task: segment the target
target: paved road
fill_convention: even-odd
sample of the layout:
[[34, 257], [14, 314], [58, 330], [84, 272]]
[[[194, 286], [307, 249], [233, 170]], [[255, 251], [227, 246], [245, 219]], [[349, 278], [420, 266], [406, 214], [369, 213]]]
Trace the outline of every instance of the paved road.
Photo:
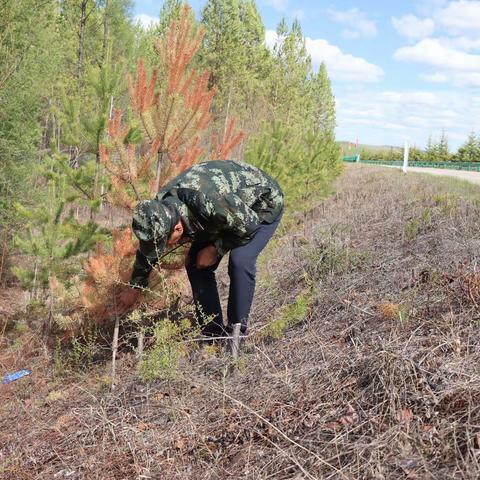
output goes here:
[[[443, 169], [430, 168], [416, 167], [409, 167], [408, 170], [410, 172], [414, 172], [425, 173], [434, 175], [447, 176], [454, 177], [461, 180], [464, 180], [480, 185], [480, 172], [474, 172], [457, 170]], [[400, 168], [398, 167], [387, 167], [388, 168]]]

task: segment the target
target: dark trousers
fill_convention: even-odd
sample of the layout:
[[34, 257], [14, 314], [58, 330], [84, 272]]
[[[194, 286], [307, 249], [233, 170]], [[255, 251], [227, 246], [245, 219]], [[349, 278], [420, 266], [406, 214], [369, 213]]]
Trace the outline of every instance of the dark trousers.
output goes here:
[[[271, 224], [262, 224], [252, 240], [248, 244], [236, 248], [230, 251], [228, 270], [230, 282], [227, 316], [229, 326], [241, 322], [241, 332], [246, 333], [248, 318], [253, 300], [256, 281], [256, 262], [259, 255], [273, 235], [280, 222], [282, 214]], [[213, 266], [203, 269], [196, 268], [196, 257], [199, 251], [209, 244], [194, 241], [189, 252], [189, 260], [186, 268], [189, 280], [192, 288], [193, 298], [197, 306], [197, 316], [201, 325], [204, 325], [203, 334], [210, 336], [221, 336], [226, 334], [217, 286], [215, 272], [222, 258], [217, 261]]]

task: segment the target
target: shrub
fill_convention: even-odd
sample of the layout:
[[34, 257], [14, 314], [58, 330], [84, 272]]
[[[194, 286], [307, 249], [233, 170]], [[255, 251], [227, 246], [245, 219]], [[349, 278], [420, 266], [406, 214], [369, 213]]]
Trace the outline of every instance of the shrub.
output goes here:
[[198, 333], [198, 329], [192, 327], [189, 319], [184, 319], [179, 322], [174, 322], [169, 319], [164, 319], [155, 326], [153, 332], [154, 344], [140, 364], [139, 369], [140, 376], [146, 380], [154, 380], [158, 378], [171, 378], [177, 376], [180, 359], [187, 354], [188, 348], [185, 340], [194, 338]]
[[305, 320], [315, 297], [315, 289], [311, 287], [305, 291], [298, 295], [293, 303], [284, 307], [279, 313], [277, 318], [268, 324], [261, 332], [261, 337], [264, 339], [280, 339], [284, 336], [287, 329], [296, 325]]

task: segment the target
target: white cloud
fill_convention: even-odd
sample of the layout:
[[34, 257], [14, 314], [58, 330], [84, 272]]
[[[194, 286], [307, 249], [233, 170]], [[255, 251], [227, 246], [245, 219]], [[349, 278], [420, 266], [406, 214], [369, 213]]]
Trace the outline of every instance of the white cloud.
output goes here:
[[438, 104], [438, 99], [436, 94], [432, 92], [424, 91], [387, 91], [380, 94], [379, 96], [383, 101], [395, 104], [414, 105], [428, 105], [432, 106]]
[[480, 72], [450, 72], [446, 73], [436, 72], [432, 74], [421, 74], [420, 78], [425, 81], [435, 83], [451, 83], [454, 87], [466, 88], [473, 87], [471, 88], [480, 87]]
[[[369, 108], [343, 108], [342, 113], [350, 118], [350, 119], [357, 118], [367, 117], [371, 119], [380, 119], [384, 118], [383, 113], [377, 109]], [[342, 107], [341, 102], [337, 100], [337, 109]]]
[[153, 17], [145, 14], [139, 14], [134, 16], [134, 22], [146, 29], [150, 28], [159, 22], [158, 18]]
[[351, 10], [341, 11], [332, 9], [328, 11], [330, 18], [337, 23], [344, 25], [349, 28], [342, 31], [342, 35], [347, 38], [372, 37], [376, 36], [378, 32], [375, 22], [367, 18], [367, 16], [357, 8], [352, 8]]
[[429, 128], [430, 124], [430, 120], [426, 118], [419, 116], [415, 115], [411, 115], [404, 118], [405, 124], [409, 126], [423, 128]]
[[398, 60], [409, 62], [422, 64], [438, 68], [462, 71], [480, 71], [480, 55], [475, 55], [463, 52], [447, 46], [437, 39], [424, 39], [413, 46], [409, 46], [398, 49], [393, 56]]
[[432, 12], [436, 11], [448, 5], [449, 0], [418, 0], [414, 3], [416, 3], [416, 9], [421, 15], [426, 16], [430, 16]]
[[430, 36], [434, 32], [435, 24], [431, 18], [420, 19], [413, 15], [409, 14], [399, 18], [393, 17], [391, 18], [392, 24], [397, 31], [399, 33], [407, 38], [412, 40], [424, 38]]
[[313, 39], [306, 37], [306, 48], [312, 58], [314, 65], [319, 66], [322, 61], [325, 62], [332, 77], [339, 80], [363, 82], [377, 82], [385, 74], [382, 68], [360, 57], [356, 57], [350, 54], [343, 53], [339, 47], [330, 44], [327, 40], [321, 39]]
[[480, 24], [480, 1], [466, 0], [452, 1], [447, 7], [440, 10], [436, 13], [435, 18], [438, 23], [452, 32], [459, 32], [472, 31], [477, 32]]
[[282, 12], [286, 11], [288, 6], [288, 0], [265, 0], [265, 3], [271, 6], [276, 10]]
[[[307, 51], [311, 56], [314, 67], [318, 68], [323, 61], [327, 65], [328, 71], [332, 79], [344, 81], [369, 82], [377, 82], [384, 74], [383, 69], [376, 65], [371, 63], [360, 57], [356, 57], [349, 54], [343, 53], [339, 47], [332, 45], [325, 39], [312, 39], [306, 36], [305, 41]], [[278, 36], [275, 31], [267, 30], [266, 35], [266, 43], [269, 48], [273, 48], [278, 38]]]
[[465, 141], [468, 134], [472, 129], [480, 132], [480, 98], [462, 90], [445, 90], [435, 93], [427, 91], [387, 91], [381, 92], [362, 90], [362, 95], [357, 92], [343, 93], [337, 105], [338, 138], [345, 139], [359, 137], [361, 143], [401, 145], [405, 137], [412, 143], [423, 147], [426, 143], [429, 135], [437, 136], [445, 129], [454, 148]]
[[391, 130], [405, 130], [407, 127], [405, 125], [392, 122], [388, 122], [384, 124], [384, 128]]
[[271, 30], [267, 30], [266, 32], [265, 39], [267, 47], [271, 48], [272, 50], [274, 46], [277, 41], [278, 37], [277, 33], [275, 31]]
[[455, 49], [459, 49], [467, 52], [471, 51], [480, 50], [480, 37], [476, 35], [471, 37], [469, 36], [447, 37], [441, 38], [439, 39], [444, 45]]
[[459, 87], [480, 87], [480, 73], [476, 72], [471, 73], [459, 73], [454, 75], [452, 81], [453, 85]]
[[422, 74], [421, 73], [420, 78], [425, 81], [435, 83], [445, 83], [449, 81], [449, 77], [446, 74], [438, 72], [436, 72], [432, 74]]
[[[407, 15], [398, 19], [392, 18], [392, 23], [397, 30], [411, 40], [417, 35], [418, 43], [398, 49], [393, 56], [398, 60], [435, 68], [434, 72], [424, 72], [419, 76], [422, 80], [433, 83], [450, 83], [453, 87], [468, 88], [480, 88], [480, 0], [455, 0], [451, 1], [441, 0], [424, 0], [430, 3], [431, 8], [426, 19], [420, 20], [412, 15]], [[432, 35], [434, 28], [439, 34], [437, 38], [421, 38], [422, 27], [428, 27], [422, 31], [426, 34]], [[429, 24], [416, 22], [425, 22], [430, 19], [434, 26], [429, 31]]]

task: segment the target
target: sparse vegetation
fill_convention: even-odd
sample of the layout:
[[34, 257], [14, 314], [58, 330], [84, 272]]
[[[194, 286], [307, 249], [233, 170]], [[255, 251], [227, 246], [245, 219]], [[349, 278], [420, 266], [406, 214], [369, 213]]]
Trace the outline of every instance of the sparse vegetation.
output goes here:
[[282, 339], [288, 329], [306, 320], [308, 315], [309, 309], [315, 297], [315, 291], [310, 288], [298, 295], [292, 303], [275, 312], [275, 317], [265, 327], [260, 333], [261, 338], [266, 339], [275, 339], [277, 340]]
[[[159, 24], [147, 30], [133, 24], [130, 0], [17, 0], [0, 6], [0, 374], [29, 368], [32, 374], [0, 388], [0, 480], [69, 479], [376, 479], [474, 480], [480, 478], [480, 241], [479, 237], [480, 193], [479, 187], [445, 178], [435, 179], [355, 165], [342, 170], [341, 149], [335, 138], [335, 101], [325, 63], [314, 71], [299, 21], [279, 23], [274, 47], [266, 47], [264, 25], [253, 0], [207, 0], [199, 20], [182, 0], [165, 0]], [[261, 167], [277, 179], [285, 190], [287, 207], [281, 228], [260, 259], [257, 293], [242, 356], [233, 363], [225, 338], [204, 345], [181, 271], [187, 246], [163, 256], [135, 311], [120, 311], [117, 299], [128, 283], [137, 246], [129, 227], [133, 208], [142, 200], [154, 196], [161, 185], [199, 160], [224, 159], [231, 155]], [[478, 161], [480, 142], [475, 134], [452, 156], [445, 131], [438, 140], [431, 138], [425, 151], [412, 147], [411, 160]], [[402, 159], [401, 147], [361, 151], [363, 158]], [[216, 272], [223, 304], [227, 295], [227, 263]]]
[[[14, 453], [1, 465], [3, 478], [51, 477], [66, 468], [81, 478], [95, 475], [100, 469], [106, 478], [127, 478], [139, 475], [167, 478], [201, 477], [206, 469], [219, 478], [229, 475], [239, 478], [288, 478], [296, 474], [312, 478], [378, 478], [473, 479], [479, 476], [478, 441], [480, 417], [479, 332], [480, 279], [475, 267], [479, 259], [478, 221], [480, 193], [475, 189], [466, 191], [460, 182], [353, 166], [338, 180], [335, 196], [316, 209], [302, 236], [306, 241], [292, 241], [292, 232], [277, 239], [276, 253], [261, 266], [261, 279], [244, 358], [233, 372], [226, 369], [230, 356], [221, 349], [186, 349], [189, 334], [172, 322], [158, 324], [157, 345], [148, 351], [143, 368], [150, 381], [140, 380], [131, 352], [125, 351], [119, 357], [117, 389], [111, 393], [103, 365], [96, 365], [59, 384], [51, 374], [38, 338], [31, 338], [28, 329], [21, 332], [22, 350], [2, 349], [0, 363], [6, 368], [35, 362], [35, 373], [1, 391], [1, 443]], [[410, 219], [426, 220], [428, 210], [428, 224], [406, 243], [404, 228]], [[16, 414], [27, 403], [29, 416]], [[25, 345], [29, 345], [30, 358], [24, 356]], [[219, 273], [219, 283], [223, 286], [224, 270]]]
[[157, 323], [153, 330], [154, 343], [151, 349], [147, 352], [145, 357], [141, 362], [139, 366], [139, 372], [141, 377], [146, 380], [154, 380], [160, 378], [171, 378], [176, 376], [178, 372], [180, 358], [188, 352], [185, 342], [186, 338], [193, 338], [198, 335], [198, 330], [192, 330], [191, 324], [189, 320], [185, 319], [179, 322], [174, 322], [168, 319], [164, 319]]

